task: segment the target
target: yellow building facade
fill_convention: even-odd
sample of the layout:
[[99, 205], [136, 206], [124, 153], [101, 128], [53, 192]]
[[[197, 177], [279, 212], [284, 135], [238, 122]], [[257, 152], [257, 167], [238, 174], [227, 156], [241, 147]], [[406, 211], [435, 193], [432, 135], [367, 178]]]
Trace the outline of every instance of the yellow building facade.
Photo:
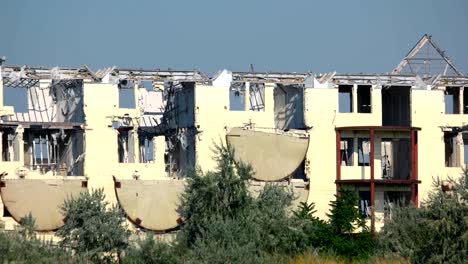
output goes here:
[[[458, 177], [468, 159], [468, 139], [465, 135], [468, 121], [468, 93], [463, 90], [468, 84], [468, 76], [460, 74], [448, 58], [444, 57], [447, 67], [442, 74], [423, 72], [402, 72], [414, 62], [414, 49], [393, 72], [386, 74], [325, 74], [270, 72], [238, 72], [223, 70], [210, 78], [198, 71], [155, 70], [110, 68], [94, 72], [86, 68], [53, 68], [0, 66], [0, 150], [0, 218], [9, 230], [31, 211], [39, 231], [50, 232], [64, 224], [59, 208], [65, 199], [89, 188], [104, 188], [108, 201], [120, 204], [134, 227], [163, 232], [175, 231], [182, 221], [176, 211], [188, 171], [196, 167], [206, 170], [214, 169], [213, 148], [216, 142], [234, 146], [237, 159], [251, 164], [256, 173], [250, 183], [253, 195], [265, 184], [276, 183], [295, 193], [294, 207], [303, 200], [315, 204], [319, 217], [326, 218], [330, 202], [341, 188], [350, 188], [358, 193], [361, 213], [367, 216], [372, 229], [378, 229], [391, 214], [391, 206], [400, 201], [419, 204], [431, 189], [433, 177]], [[415, 48], [426, 45], [436, 48], [429, 36], [424, 36]], [[454, 70], [456, 74], [448, 74], [447, 68]]]

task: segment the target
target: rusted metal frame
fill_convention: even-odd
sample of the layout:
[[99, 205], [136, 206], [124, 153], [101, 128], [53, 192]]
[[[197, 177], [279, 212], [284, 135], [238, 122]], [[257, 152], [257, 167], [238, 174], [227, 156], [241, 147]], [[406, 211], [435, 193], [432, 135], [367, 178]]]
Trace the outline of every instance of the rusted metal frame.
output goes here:
[[374, 234], [375, 230], [375, 185], [374, 164], [375, 142], [375, 135], [374, 128], [369, 128], [370, 148], [369, 159], [370, 163], [370, 183], [371, 215], [371, 233]]
[[417, 207], [418, 205], [418, 154], [417, 131], [412, 129], [410, 132], [411, 157], [411, 200], [413, 204]]
[[[389, 184], [394, 185], [410, 185], [413, 183], [421, 183], [421, 181], [417, 180], [401, 180], [381, 179], [374, 179], [375, 186], [380, 185], [385, 185]], [[346, 184], [348, 184], [369, 185], [371, 181], [370, 179], [348, 179], [344, 180], [336, 180], [335, 183]]]
[[335, 131], [336, 135], [336, 192], [337, 196], [339, 194], [339, 190], [341, 186], [341, 182], [340, 184], [341, 178], [341, 133], [340, 129]]
[[421, 130], [421, 128], [417, 127], [396, 126], [395, 126], [348, 126], [344, 127], [340, 127], [336, 128], [342, 131], [367, 131], [371, 129], [375, 131], [410, 131], [411, 129], [416, 130]]

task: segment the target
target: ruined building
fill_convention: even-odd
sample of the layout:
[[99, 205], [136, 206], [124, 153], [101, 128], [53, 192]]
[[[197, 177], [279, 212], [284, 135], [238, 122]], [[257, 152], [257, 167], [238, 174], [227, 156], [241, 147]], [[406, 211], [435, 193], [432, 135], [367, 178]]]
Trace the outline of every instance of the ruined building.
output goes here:
[[63, 218], [58, 208], [67, 197], [89, 188], [104, 188], [108, 200], [120, 204], [135, 227], [164, 232], [174, 230], [182, 222], [176, 211], [179, 196], [183, 189], [187, 170], [196, 166], [208, 171], [214, 167], [212, 143], [221, 140], [235, 147], [237, 159], [251, 163], [256, 173], [249, 187], [254, 192], [270, 181], [293, 191], [297, 197], [296, 204], [302, 201], [315, 202], [320, 217], [325, 217], [329, 203], [340, 188], [352, 188], [359, 195], [361, 212], [367, 216], [372, 229], [379, 229], [390, 215], [392, 204], [400, 200], [417, 204], [430, 190], [433, 177], [459, 176], [468, 160], [468, 93], [463, 92], [468, 80], [426, 34], [394, 70], [386, 74], [367, 74], [256, 72], [236, 72], [223, 70], [211, 78], [198, 71], [192, 71], [110, 68], [94, 72], [86, 68], [55, 68], [0, 66], [0, 93], [0, 217], [10, 229], [22, 217], [31, 212], [40, 231], [52, 231], [63, 225]]

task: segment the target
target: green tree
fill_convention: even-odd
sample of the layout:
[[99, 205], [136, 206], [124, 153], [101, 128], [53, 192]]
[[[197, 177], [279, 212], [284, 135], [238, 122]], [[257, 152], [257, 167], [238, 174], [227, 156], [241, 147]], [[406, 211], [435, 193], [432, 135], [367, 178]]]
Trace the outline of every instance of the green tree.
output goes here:
[[360, 214], [358, 206], [358, 198], [355, 192], [345, 189], [341, 189], [339, 195], [336, 195], [336, 200], [329, 203], [331, 207], [329, 215], [328, 213], [330, 227], [334, 230], [334, 234], [331, 239], [331, 244], [329, 247], [337, 254], [346, 258], [367, 258], [373, 253], [374, 245], [373, 240], [367, 226], [366, 225], [364, 216]]
[[56, 232], [61, 239], [60, 246], [73, 250], [73, 252], [86, 257], [96, 262], [113, 262], [115, 258], [119, 259], [122, 252], [127, 246], [130, 233], [127, 228], [123, 212], [119, 207], [115, 206], [109, 207], [102, 189], [98, 189], [90, 192], [82, 192], [78, 197], [67, 200], [61, 208], [65, 216], [65, 225]]
[[354, 192], [346, 189], [341, 189], [339, 195], [335, 195], [336, 199], [329, 204], [331, 208], [329, 214], [327, 214], [330, 220], [330, 224], [335, 230], [339, 234], [349, 234], [361, 227], [363, 230], [367, 230], [367, 227], [365, 223], [365, 219], [359, 211], [358, 204], [358, 198]]
[[234, 159], [234, 150], [228, 146], [218, 145], [215, 148], [217, 167], [214, 171], [204, 173], [200, 170], [193, 171], [188, 180], [188, 184], [182, 197], [180, 211], [184, 219], [184, 223], [178, 235], [178, 246], [181, 253], [183, 263], [264, 263], [272, 254], [291, 254], [303, 250], [301, 238], [302, 230], [297, 227], [287, 211], [293, 197], [292, 193], [277, 185], [267, 184], [259, 194], [257, 198], [253, 198], [248, 189], [248, 181], [253, 173], [251, 167]]

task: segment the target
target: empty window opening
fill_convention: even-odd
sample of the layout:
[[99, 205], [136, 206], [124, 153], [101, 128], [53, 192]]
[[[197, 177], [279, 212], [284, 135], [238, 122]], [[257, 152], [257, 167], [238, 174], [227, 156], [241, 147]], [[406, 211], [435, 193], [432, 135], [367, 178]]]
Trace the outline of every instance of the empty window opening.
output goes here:
[[463, 93], [463, 114], [468, 114], [468, 89], [465, 90], [467, 91]]
[[368, 138], [358, 138], [358, 165], [361, 166], [369, 166], [370, 158], [370, 142]]
[[410, 96], [411, 88], [407, 86], [388, 86], [382, 88], [382, 126], [402, 126], [409, 127], [411, 122], [410, 107]]
[[131, 163], [134, 161], [133, 148], [133, 138], [132, 134], [133, 134], [130, 130], [118, 129], [118, 140], [117, 138], [118, 146], [118, 159], [119, 163]]
[[411, 157], [410, 140], [406, 138], [383, 138], [381, 142], [381, 159], [382, 179], [410, 179]]
[[277, 84], [273, 91], [274, 101], [274, 112], [275, 128], [284, 130], [291, 129], [302, 129], [305, 127], [304, 122], [304, 109], [303, 105], [304, 97], [303, 98], [304, 91], [304, 87], [301, 85], [285, 85]]
[[15, 133], [14, 129], [5, 129], [5, 130], [1, 132], [2, 147], [2, 151], [1, 153], [2, 157], [2, 161], [18, 161], [19, 156], [18, 154], [19, 150], [18, 148], [19, 144], [18, 139]]
[[457, 87], [447, 87], [444, 93], [445, 109], [445, 113], [448, 114], [458, 114], [460, 113], [459, 109], [460, 101], [460, 89]]
[[151, 135], [145, 134], [140, 132], [138, 136], [139, 140], [139, 159], [140, 163], [150, 163], [154, 162], [154, 137]]
[[409, 191], [384, 191], [384, 217], [388, 219], [389, 218], [391, 218], [391, 214], [394, 207], [400, 205], [406, 206], [409, 205], [411, 198], [411, 192]]
[[359, 204], [359, 210], [362, 216], [366, 217], [370, 217], [371, 215], [371, 206], [370, 195], [370, 191], [360, 191], [358, 192]]
[[125, 87], [122, 83], [122, 87], [119, 83], [119, 90], [118, 88], [119, 94], [119, 108], [135, 108], [135, 93], [133, 85], [130, 86], [128, 81], [126, 80], [122, 80], [122, 81], [125, 85]]
[[457, 141], [457, 134], [455, 133], [450, 133], [446, 132], [445, 134], [444, 132], [445, 160], [445, 166], [448, 167], [459, 167], [460, 165], [459, 151]]
[[353, 166], [353, 160], [354, 146], [354, 142], [353, 138], [342, 138], [340, 143], [341, 163], [342, 166]]
[[371, 113], [371, 86], [369, 85], [359, 85], [357, 89], [357, 95], [358, 113]]
[[463, 142], [464, 150], [463, 148], [464, 154], [463, 152], [464, 156], [464, 164], [467, 165], [468, 163], [468, 134], [463, 134]]
[[45, 173], [49, 171], [53, 171], [55, 175], [68, 176], [79, 175], [83, 175], [84, 155], [84, 133], [80, 130], [74, 130], [52, 129], [48, 130], [38, 129], [25, 129], [24, 138], [24, 161], [25, 165], [32, 169], [38, 170]]
[[229, 105], [230, 103], [229, 110], [232, 111], [245, 111], [245, 83], [232, 83], [229, 90]]
[[153, 81], [151, 80], [140, 80], [138, 83], [138, 87], [140, 88], [144, 88], [148, 91], [154, 91]]
[[249, 90], [249, 96], [250, 110], [253, 111], [265, 111], [265, 85], [262, 83], [250, 83]]
[[176, 135], [170, 137], [166, 137], [166, 146], [164, 158], [165, 162], [165, 171], [169, 177], [181, 177], [186, 176], [189, 170], [194, 168], [195, 164], [195, 131], [191, 130], [184, 129], [180, 129]]
[[27, 113], [28, 111], [28, 89], [24, 88], [15, 88], [8, 86], [4, 86], [3, 89], [3, 93], [4, 105], [7, 106], [12, 106], [14, 107], [14, 111], [18, 113]]
[[340, 85], [338, 89], [339, 95], [339, 112], [342, 113], [349, 113], [353, 112], [353, 106], [352, 108], [353, 100], [352, 92], [353, 86], [351, 85]]

